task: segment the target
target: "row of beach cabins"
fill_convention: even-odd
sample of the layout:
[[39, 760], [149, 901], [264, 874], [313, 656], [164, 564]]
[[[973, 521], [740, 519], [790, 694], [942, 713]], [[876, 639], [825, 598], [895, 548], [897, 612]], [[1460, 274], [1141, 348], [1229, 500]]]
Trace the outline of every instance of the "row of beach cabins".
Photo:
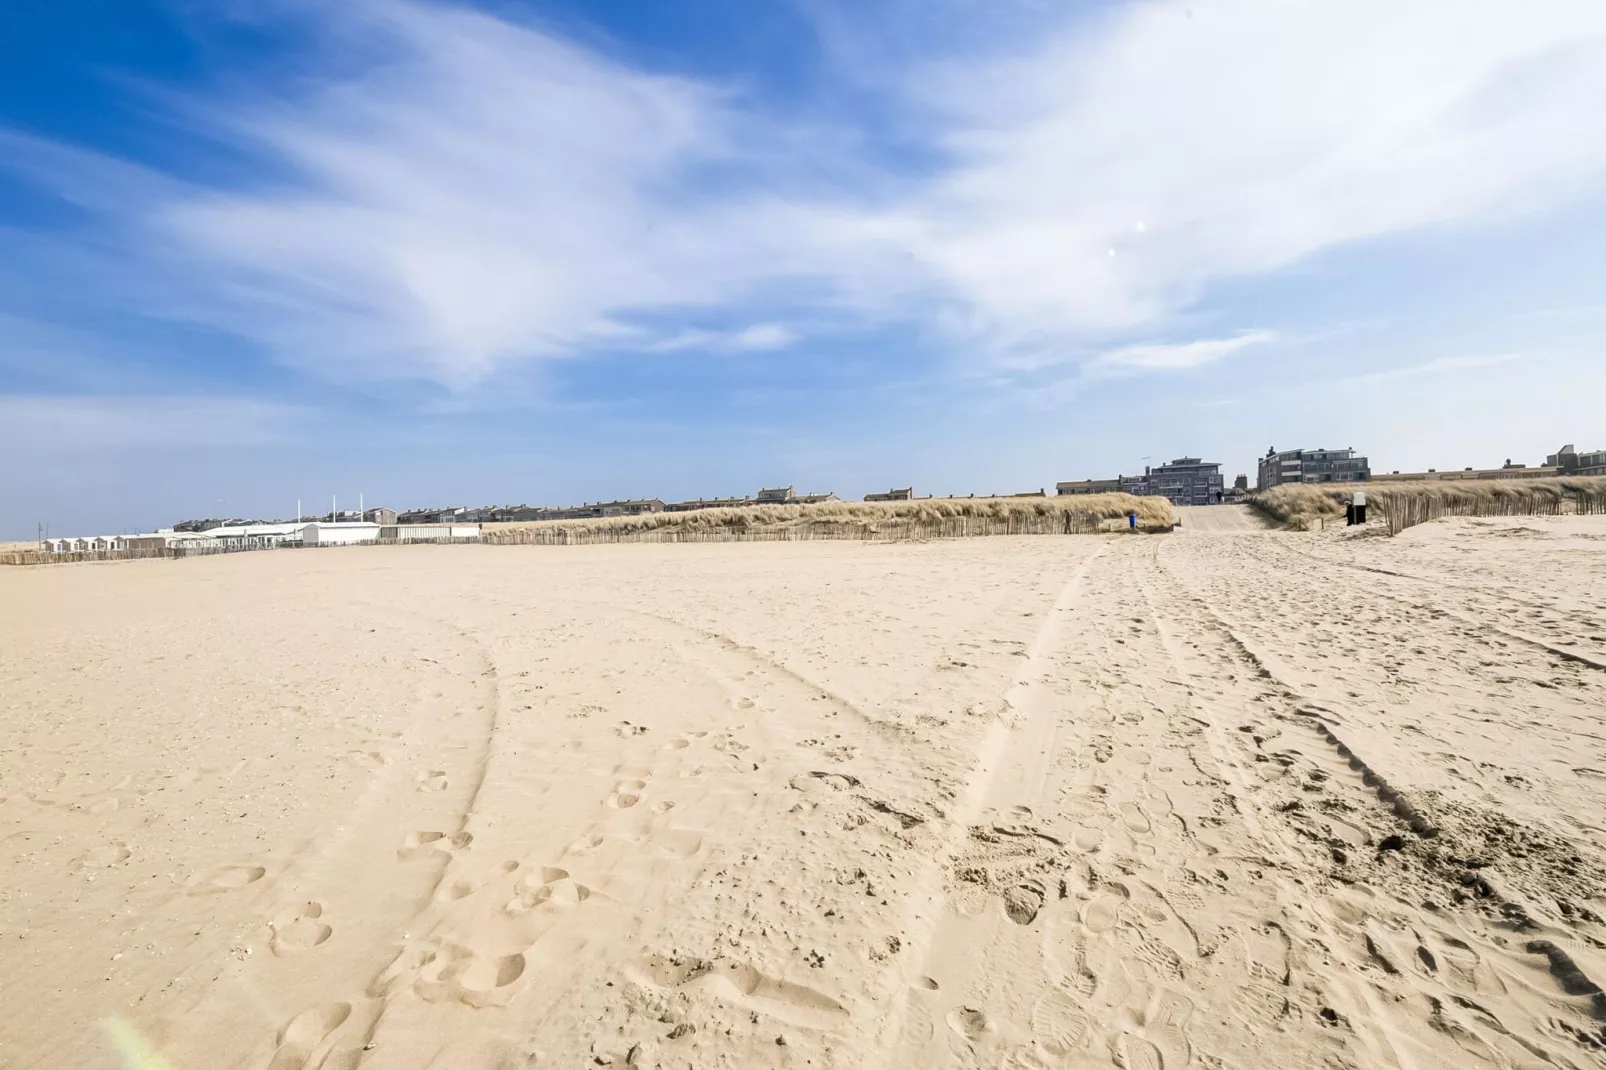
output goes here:
[[382, 524], [364, 521], [317, 521], [308, 523], [280, 523], [221, 526], [201, 531], [163, 530], [152, 533], [42, 539], [41, 548], [49, 554], [126, 553], [132, 556], [183, 556], [276, 548], [283, 546], [323, 546], [389, 543], [471, 542], [480, 539], [480, 524]]

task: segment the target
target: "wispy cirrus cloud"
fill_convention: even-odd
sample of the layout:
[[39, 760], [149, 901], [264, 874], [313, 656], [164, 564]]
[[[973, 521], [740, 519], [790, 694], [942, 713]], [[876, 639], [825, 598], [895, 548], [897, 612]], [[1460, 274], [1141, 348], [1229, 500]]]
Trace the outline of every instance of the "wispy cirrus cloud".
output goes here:
[[1191, 304], [1214, 281], [1271, 271], [1337, 245], [1506, 211], [1514, 196], [1565, 192], [1606, 167], [1606, 113], [1593, 102], [1606, 97], [1606, 7], [1586, 0], [1545, 0], [1522, 8], [1439, 0], [1403, 5], [1374, 0], [1337, 5], [1315, 1], [1227, 0], [1209, 4], [1137, 4], [1042, 35], [1043, 44], [979, 68], [960, 61], [944, 66], [923, 94], [945, 117], [943, 140], [954, 162], [922, 204], [928, 261], [977, 312], [977, 329], [1026, 339], [1094, 329], [1140, 330]]
[[701, 351], [719, 353], [763, 352], [787, 348], [799, 340], [799, 334], [784, 325], [772, 323], [761, 323], [734, 330], [719, 331], [691, 328], [669, 336], [656, 339], [646, 344], [645, 349], [655, 352]]
[[1443, 357], [1413, 365], [1382, 370], [1345, 378], [1341, 382], [1348, 384], [1374, 384], [1402, 379], [1483, 368], [1520, 361], [1524, 362], [1544, 359], [1546, 353], [1512, 352], [1496, 354]]
[[1188, 370], [1214, 363], [1249, 348], [1265, 344], [1275, 339], [1277, 334], [1268, 330], [1251, 330], [1227, 338], [1203, 339], [1178, 343], [1154, 343], [1123, 346], [1101, 353], [1083, 366], [1084, 373], [1096, 377]]
[[[158, 172], [35, 138], [5, 134], [3, 161], [96, 219], [88, 253], [106, 265], [97, 288], [147, 313], [221, 328], [314, 375], [346, 381], [414, 378], [462, 390], [522, 361], [611, 350], [779, 351], [807, 338], [812, 317], [930, 323], [974, 363], [1000, 366], [1044, 352], [1097, 352], [1086, 373], [1107, 376], [1197, 367], [1266, 340], [1256, 334], [1158, 345], [1218, 281], [1272, 271], [1345, 243], [1489, 216], [1522, 197], [1567, 190], [1606, 168], [1606, 8], [1592, 0], [1539, 0], [1525, 5], [1251, 0], [1122, 6], [1095, 16], [1046, 13], [1007, 59], [958, 54], [949, 33], [939, 55], [897, 55], [898, 81], [918, 88], [882, 103], [920, 133], [923, 167], [882, 167], [851, 114], [804, 121], [714, 81], [654, 72], [503, 18], [420, 0], [359, 0], [301, 11], [330, 40], [362, 43], [328, 56], [324, 75], [185, 113], [193, 131], [261, 164], [257, 180], [227, 184]], [[755, 324], [732, 333], [698, 333], [707, 320]]]

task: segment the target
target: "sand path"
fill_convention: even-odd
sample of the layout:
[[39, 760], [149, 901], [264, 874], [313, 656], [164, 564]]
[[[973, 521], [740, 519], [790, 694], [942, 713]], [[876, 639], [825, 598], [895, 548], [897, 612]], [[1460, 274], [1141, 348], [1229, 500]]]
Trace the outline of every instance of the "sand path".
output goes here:
[[111, 1019], [178, 1068], [861, 1067], [1596, 1066], [1606, 1051], [1606, 810], [1606, 670], [1606, 520], [1438, 522], [1396, 538], [1185, 528], [1176, 535], [962, 540], [924, 544], [351, 549], [15, 570], [0, 574], [0, 680], [8, 720], [0, 757], [0, 994], [0, 1065], [117, 1066]]

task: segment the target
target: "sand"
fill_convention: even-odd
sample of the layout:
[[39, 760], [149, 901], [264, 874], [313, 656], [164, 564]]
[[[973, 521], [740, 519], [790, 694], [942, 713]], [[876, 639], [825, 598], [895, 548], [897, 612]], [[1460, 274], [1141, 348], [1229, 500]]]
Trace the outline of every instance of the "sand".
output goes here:
[[0, 1007], [0, 1067], [119, 1067], [118, 1043], [173, 1069], [597, 1067], [1588, 1067], [1606, 1062], [1606, 726], [1606, 517], [1438, 521], [1391, 539], [1349, 532], [1282, 534], [1225, 518], [1163, 535], [993, 538], [910, 544], [354, 548], [0, 570]]

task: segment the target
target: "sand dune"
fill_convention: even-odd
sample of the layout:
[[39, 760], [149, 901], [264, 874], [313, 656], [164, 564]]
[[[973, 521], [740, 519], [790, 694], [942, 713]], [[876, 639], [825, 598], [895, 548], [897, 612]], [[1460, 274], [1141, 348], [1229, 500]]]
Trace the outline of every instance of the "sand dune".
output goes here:
[[117, 1042], [187, 1068], [862, 1067], [1587, 1067], [1606, 1061], [1606, 818], [1606, 517], [1435, 521], [1399, 536], [1184, 528], [1170, 536], [1004, 537], [911, 544], [802, 543], [566, 548], [404, 546], [0, 571], [0, 677], [7, 725], [0, 748], [1, 1066], [117, 1067]]

